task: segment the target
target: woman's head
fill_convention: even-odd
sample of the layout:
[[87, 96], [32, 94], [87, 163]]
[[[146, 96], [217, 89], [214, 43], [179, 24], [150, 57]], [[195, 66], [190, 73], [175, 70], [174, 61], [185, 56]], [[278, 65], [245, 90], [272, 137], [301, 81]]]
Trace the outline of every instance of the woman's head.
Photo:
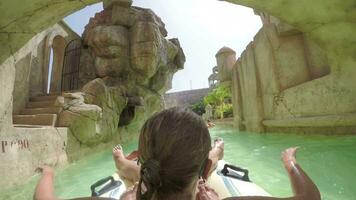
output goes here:
[[147, 191], [143, 195], [140, 191], [144, 188], [139, 187], [138, 194], [138, 199], [150, 199], [154, 196], [159, 199], [163, 199], [169, 195], [181, 192], [191, 185], [197, 178], [202, 171], [205, 162], [208, 156], [211, 146], [211, 141], [208, 129], [205, 122], [199, 116], [188, 110], [180, 108], [170, 108], [156, 114], [146, 121], [141, 131], [139, 142], [140, 162], [142, 163], [141, 170], [141, 182], [139, 186], [145, 185]]

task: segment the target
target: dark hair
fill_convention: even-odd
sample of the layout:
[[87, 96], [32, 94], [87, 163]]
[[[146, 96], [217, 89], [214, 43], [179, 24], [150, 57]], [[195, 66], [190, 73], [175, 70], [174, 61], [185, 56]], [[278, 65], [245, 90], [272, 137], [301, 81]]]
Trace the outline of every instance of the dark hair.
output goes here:
[[211, 148], [211, 138], [206, 124], [202, 118], [189, 110], [175, 107], [159, 112], [146, 121], [142, 128], [139, 140], [139, 149], [140, 155], [139, 159], [142, 164], [140, 180], [137, 193], [137, 200], [164, 199], [170, 195], [178, 193], [184, 190], [199, 176], [203, 169], [205, 161], [207, 160], [209, 152]]

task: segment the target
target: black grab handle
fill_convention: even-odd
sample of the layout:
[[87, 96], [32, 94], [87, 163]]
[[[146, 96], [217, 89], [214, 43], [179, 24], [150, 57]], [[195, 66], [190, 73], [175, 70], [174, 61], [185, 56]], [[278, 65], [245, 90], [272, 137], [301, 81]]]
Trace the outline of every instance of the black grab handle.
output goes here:
[[95, 191], [96, 188], [100, 186], [101, 186], [109, 181], [111, 182], [111, 183], [115, 181], [113, 177], [111, 176], [104, 178], [98, 181], [92, 185], [91, 184], [90, 190], [91, 188], [92, 197], [98, 197], [100, 194], [101, 196], [100, 191], [99, 192]]
[[[222, 174], [226, 176], [233, 177], [231, 178], [236, 178], [244, 181], [251, 182], [249, 176], [249, 171], [246, 169], [244, 169], [240, 167], [232, 165], [226, 164], [225, 164], [223, 169], [221, 171]], [[229, 168], [236, 171], [243, 172], [244, 174], [242, 177], [241, 175], [234, 173], [235, 174], [230, 174], [228, 168]]]

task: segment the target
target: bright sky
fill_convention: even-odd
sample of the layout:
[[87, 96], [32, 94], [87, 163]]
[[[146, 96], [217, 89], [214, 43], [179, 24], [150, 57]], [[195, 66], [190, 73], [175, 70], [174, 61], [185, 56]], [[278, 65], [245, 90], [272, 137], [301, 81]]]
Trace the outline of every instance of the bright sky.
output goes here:
[[[134, 5], [151, 9], [159, 16], [166, 25], [168, 32], [168, 38], [178, 37], [187, 59], [184, 69], [176, 73], [173, 80], [173, 88], [169, 92], [179, 91], [193, 89], [204, 88], [208, 87], [208, 77], [212, 72], [212, 68], [216, 65], [215, 54], [222, 46], [228, 46], [236, 51], [239, 56], [262, 25], [259, 17], [254, 14], [252, 9], [216, 0], [134, 0]], [[102, 3], [87, 7], [65, 18], [69, 26], [81, 35], [90, 17], [102, 10]]]

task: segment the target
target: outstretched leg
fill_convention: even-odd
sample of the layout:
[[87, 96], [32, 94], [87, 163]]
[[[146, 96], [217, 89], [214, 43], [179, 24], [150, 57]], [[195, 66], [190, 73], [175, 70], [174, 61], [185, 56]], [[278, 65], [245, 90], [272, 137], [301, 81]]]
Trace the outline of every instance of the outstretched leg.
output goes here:
[[209, 172], [206, 178], [210, 177], [210, 176], [215, 169], [217, 168], [218, 162], [218, 161], [222, 159], [224, 155], [224, 142], [222, 138], [218, 138], [214, 140], [214, 145], [212, 149], [211, 149], [209, 153], [209, 156], [210, 162], [211, 160]]
[[140, 175], [140, 168], [135, 161], [130, 160], [126, 158], [120, 145], [117, 145], [117, 146], [113, 148], [113, 159], [115, 163], [116, 167], [118, 171], [117, 171], [120, 177], [125, 183], [127, 187], [128, 187], [134, 184], [139, 181]]

